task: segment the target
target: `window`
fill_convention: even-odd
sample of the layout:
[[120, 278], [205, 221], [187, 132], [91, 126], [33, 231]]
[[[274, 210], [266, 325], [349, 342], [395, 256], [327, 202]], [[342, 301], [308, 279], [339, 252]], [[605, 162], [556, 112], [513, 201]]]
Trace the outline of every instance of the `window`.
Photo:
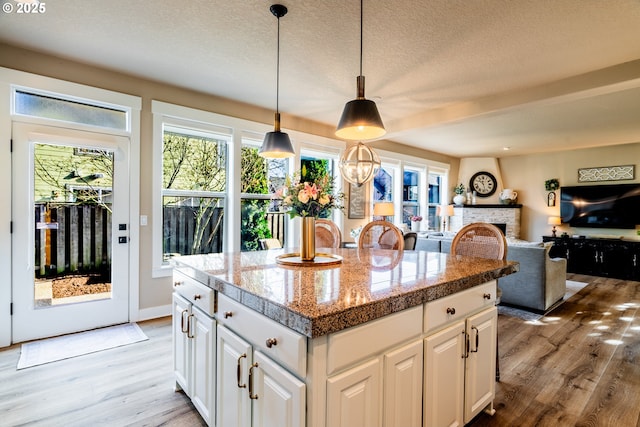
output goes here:
[[241, 151], [241, 250], [261, 250], [260, 239], [269, 238], [277, 238], [284, 247], [285, 237], [285, 214], [280, 208], [280, 203], [272, 198], [273, 193], [284, 185], [288, 169], [288, 159], [264, 159], [258, 155], [259, 146], [260, 142], [244, 140]]
[[226, 149], [228, 137], [197, 129], [165, 124], [163, 128], [162, 169], [162, 214], [163, 262], [172, 256], [221, 252], [223, 248], [223, 220], [226, 195], [227, 176]]
[[21, 115], [55, 120], [118, 130], [128, 130], [129, 123], [127, 111], [110, 106], [99, 106], [94, 102], [66, 99], [58, 95], [32, 93], [16, 89], [14, 99], [14, 112]]
[[424, 199], [421, 196], [421, 189], [424, 188], [421, 182], [422, 171], [414, 168], [405, 167], [403, 171], [403, 184], [402, 223], [410, 227], [411, 227], [411, 216], [422, 216], [420, 207]]
[[427, 221], [428, 229], [433, 230], [439, 230], [440, 228], [439, 218], [437, 215], [437, 206], [441, 205], [441, 204], [444, 199], [443, 193], [444, 187], [444, 175], [439, 173], [429, 172], [428, 177], [428, 212]]

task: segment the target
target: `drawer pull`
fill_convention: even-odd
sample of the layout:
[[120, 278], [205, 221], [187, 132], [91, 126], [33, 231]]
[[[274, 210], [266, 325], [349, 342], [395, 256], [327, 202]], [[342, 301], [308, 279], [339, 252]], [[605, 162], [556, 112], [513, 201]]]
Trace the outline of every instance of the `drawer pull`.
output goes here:
[[249, 380], [248, 378], [249, 386], [248, 392], [249, 394], [249, 398], [253, 400], [257, 400], [258, 399], [258, 395], [257, 394], [253, 394], [253, 369], [258, 367], [258, 363], [257, 362], [253, 364], [252, 364], [249, 370]]
[[277, 339], [275, 338], [270, 338], [266, 340], [266, 346], [269, 348], [273, 348], [271, 347], [277, 345]]
[[489, 300], [491, 299], [491, 294], [489, 293], [485, 293], [484, 295], [483, 293], [483, 298]]
[[247, 357], [246, 353], [244, 353], [238, 357], [237, 364], [237, 384], [238, 388], [245, 388], [248, 386], [245, 384], [241, 384], [241, 376], [242, 378], [241, 369], [241, 359], [245, 358]]
[[229, 318], [233, 316], [233, 313], [231, 311], [227, 311], [225, 312], [224, 313], [224, 319]]
[[201, 299], [201, 295], [199, 294], [195, 294], [194, 296], [194, 300], [198, 300]]
[[175, 283], [174, 281], [174, 286], [177, 287], [182, 285], [185, 283], [182, 281], [176, 281]]
[[454, 309], [456, 308], [449, 307], [446, 309], [446, 313], [451, 315], [455, 315], [456, 310]]

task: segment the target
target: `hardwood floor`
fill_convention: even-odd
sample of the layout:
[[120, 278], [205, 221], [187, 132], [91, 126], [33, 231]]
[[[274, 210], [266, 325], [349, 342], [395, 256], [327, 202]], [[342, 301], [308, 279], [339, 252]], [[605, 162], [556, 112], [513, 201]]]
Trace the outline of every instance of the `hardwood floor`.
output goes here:
[[[640, 283], [569, 274], [569, 279], [590, 284], [534, 325], [513, 317], [499, 316], [501, 380], [497, 385], [496, 414], [492, 417], [481, 413], [469, 426], [593, 426], [640, 427]], [[0, 350], [0, 426], [204, 426], [203, 421], [184, 394], [173, 390], [171, 335], [170, 318], [139, 323], [150, 340], [119, 348], [17, 371], [20, 344]]]
[[494, 406], [497, 411], [493, 417], [481, 413], [470, 425], [474, 427], [487, 426], [640, 426], [640, 283], [620, 280], [569, 274], [567, 279], [590, 283], [534, 325], [513, 317], [499, 316], [501, 381], [497, 385]]

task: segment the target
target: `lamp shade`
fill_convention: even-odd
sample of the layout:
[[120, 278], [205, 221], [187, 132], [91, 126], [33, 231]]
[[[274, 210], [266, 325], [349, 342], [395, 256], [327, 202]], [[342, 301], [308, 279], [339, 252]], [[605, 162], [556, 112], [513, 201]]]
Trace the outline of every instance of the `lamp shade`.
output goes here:
[[373, 210], [373, 214], [376, 216], [393, 216], [394, 214], [394, 206], [393, 202], [379, 202], [374, 204]]
[[268, 132], [265, 136], [263, 143], [259, 150], [259, 156], [266, 158], [285, 158], [294, 156], [295, 152], [288, 134], [280, 131], [279, 113], [276, 113], [275, 128], [273, 132]]
[[557, 216], [551, 216], [549, 217], [548, 218], [548, 224], [551, 225], [562, 225], [561, 218]]
[[339, 167], [341, 174], [345, 180], [358, 187], [372, 179], [377, 173], [381, 164], [380, 160], [376, 152], [371, 148], [361, 142], [359, 142], [346, 149], [339, 161]]
[[348, 102], [345, 106], [335, 133], [340, 138], [350, 140], [369, 140], [381, 137], [386, 134], [386, 131], [376, 105], [373, 101], [364, 98], [364, 76], [358, 76], [358, 97]]
[[445, 208], [445, 216], [454, 216], [455, 214], [454, 210], [454, 206], [452, 205], [446, 205]]

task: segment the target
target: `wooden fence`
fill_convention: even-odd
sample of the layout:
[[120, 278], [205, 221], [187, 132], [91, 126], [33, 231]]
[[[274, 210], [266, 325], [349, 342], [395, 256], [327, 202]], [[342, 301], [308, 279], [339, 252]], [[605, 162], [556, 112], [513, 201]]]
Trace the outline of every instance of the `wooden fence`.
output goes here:
[[[35, 267], [36, 277], [50, 277], [78, 273], [107, 273], [111, 266], [111, 212], [103, 206], [95, 205], [35, 204]], [[164, 253], [168, 255], [175, 254], [185, 255], [221, 252], [223, 247], [223, 208], [205, 208], [201, 213], [197, 207], [177, 206], [165, 206], [163, 211], [164, 219]], [[267, 220], [273, 237], [284, 243], [285, 232], [283, 212], [267, 213]]]
[[111, 212], [102, 206], [88, 205], [59, 205], [37, 204], [35, 208], [35, 221], [36, 225], [35, 240], [35, 267], [36, 277], [48, 277], [70, 273], [85, 272], [108, 272], [111, 264], [111, 234], [107, 232], [111, 226]]

